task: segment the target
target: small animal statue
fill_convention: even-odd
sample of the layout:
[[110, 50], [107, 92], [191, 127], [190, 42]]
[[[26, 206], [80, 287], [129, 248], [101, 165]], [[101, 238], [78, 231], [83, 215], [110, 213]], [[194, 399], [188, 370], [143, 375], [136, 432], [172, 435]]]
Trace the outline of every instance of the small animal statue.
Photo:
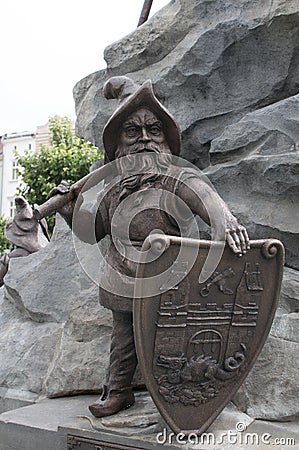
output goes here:
[[13, 218], [7, 221], [5, 229], [5, 237], [14, 245], [13, 249], [2, 254], [0, 258], [0, 287], [4, 284], [3, 280], [8, 270], [9, 264], [9, 260], [13, 258], [26, 256], [39, 250], [47, 245], [49, 241], [49, 239], [46, 220], [37, 221], [33, 214], [33, 210], [27, 201], [22, 197], [20, 196], [15, 198], [16, 213]]

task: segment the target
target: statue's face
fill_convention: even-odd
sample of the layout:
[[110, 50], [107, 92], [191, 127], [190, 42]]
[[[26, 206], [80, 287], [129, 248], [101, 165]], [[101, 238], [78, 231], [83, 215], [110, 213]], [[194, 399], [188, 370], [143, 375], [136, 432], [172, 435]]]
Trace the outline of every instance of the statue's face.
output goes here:
[[159, 153], [169, 151], [163, 130], [162, 124], [155, 114], [148, 109], [144, 108], [140, 108], [135, 112], [131, 114], [123, 124], [121, 132], [119, 145], [124, 151], [121, 153], [128, 154], [132, 154], [144, 152], [152, 152]]

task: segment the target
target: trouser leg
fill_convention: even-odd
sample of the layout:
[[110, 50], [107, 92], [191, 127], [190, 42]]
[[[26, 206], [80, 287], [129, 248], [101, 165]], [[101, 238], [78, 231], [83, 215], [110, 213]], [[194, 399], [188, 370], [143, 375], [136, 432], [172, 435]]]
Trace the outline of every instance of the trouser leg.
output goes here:
[[134, 340], [133, 325], [133, 314], [130, 312], [125, 312], [113, 311], [113, 326], [110, 350], [110, 361], [108, 379], [108, 385], [110, 390], [121, 390], [131, 388], [133, 378], [137, 364], [137, 359]]
[[135, 399], [131, 387], [133, 378], [137, 363], [137, 358], [135, 349], [133, 329], [133, 317], [131, 312], [119, 312], [113, 311], [113, 326], [110, 350], [110, 362], [108, 374], [108, 386], [105, 386], [101, 398], [88, 407], [94, 417], [102, 417], [111, 415], [134, 404]]

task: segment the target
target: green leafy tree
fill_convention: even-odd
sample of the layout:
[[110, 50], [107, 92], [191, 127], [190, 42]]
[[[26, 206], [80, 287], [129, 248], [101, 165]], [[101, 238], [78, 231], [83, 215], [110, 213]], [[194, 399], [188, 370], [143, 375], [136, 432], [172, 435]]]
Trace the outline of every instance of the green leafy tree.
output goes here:
[[13, 246], [6, 238], [4, 234], [4, 230], [6, 225], [6, 220], [4, 217], [0, 216], [0, 254], [1, 254], [6, 250], [10, 250], [14, 247]]
[[[23, 157], [17, 153], [16, 154], [20, 167], [20, 172], [22, 184], [17, 193], [23, 195], [31, 205], [38, 204], [40, 205], [48, 199], [50, 191], [62, 181], [66, 181], [71, 184], [83, 177], [89, 172], [91, 164], [97, 160], [103, 157], [102, 152], [90, 143], [72, 134], [70, 118], [65, 117], [61, 118], [57, 116], [49, 119], [49, 124], [50, 138], [51, 146], [46, 146], [42, 145], [40, 151], [33, 153], [28, 150]], [[51, 217], [47, 219], [50, 233], [53, 230], [55, 217]]]

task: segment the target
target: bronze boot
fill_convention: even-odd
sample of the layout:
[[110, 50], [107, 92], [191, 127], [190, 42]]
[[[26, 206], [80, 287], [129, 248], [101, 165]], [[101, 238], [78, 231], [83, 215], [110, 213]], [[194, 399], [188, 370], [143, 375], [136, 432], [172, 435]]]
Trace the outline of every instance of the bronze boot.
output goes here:
[[103, 393], [101, 397], [96, 402], [89, 406], [89, 410], [94, 416], [98, 418], [108, 416], [115, 414], [121, 410], [125, 409], [129, 407], [134, 404], [135, 400], [134, 395], [131, 388], [115, 390], [108, 391], [107, 387], [104, 385]]

